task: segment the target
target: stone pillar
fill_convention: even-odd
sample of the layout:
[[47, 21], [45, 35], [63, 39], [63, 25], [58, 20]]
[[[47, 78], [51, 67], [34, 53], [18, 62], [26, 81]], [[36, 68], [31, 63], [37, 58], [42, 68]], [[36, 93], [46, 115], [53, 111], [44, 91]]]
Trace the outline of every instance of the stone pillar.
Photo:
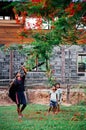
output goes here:
[[61, 71], [62, 79], [63, 84], [65, 81], [65, 48], [63, 44], [62, 49], [62, 73]]

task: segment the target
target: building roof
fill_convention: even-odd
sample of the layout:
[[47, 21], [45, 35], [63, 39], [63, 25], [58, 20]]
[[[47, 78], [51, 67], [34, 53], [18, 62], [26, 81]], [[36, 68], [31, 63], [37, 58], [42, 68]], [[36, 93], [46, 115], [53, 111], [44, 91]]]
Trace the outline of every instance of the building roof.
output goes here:
[[[31, 37], [31, 33], [32, 35], [31, 29], [28, 33], [28, 37], [27, 38], [20, 36], [20, 35], [23, 30], [23, 28], [21, 24], [16, 24], [15, 20], [0, 20], [0, 44], [4, 44], [8, 46], [8, 45], [13, 44], [24, 44], [29, 43], [29, 44], [35, 40]], [[80, 39], [76, 41], [79, 45], [82, 44], [86, 44], [86, 31], [85, 31], [81, 29], [82, 30], [78, 30], [81, 32], [79, 38]], [[35, 34], [37, 32], [43, 31], [41, 30], [34, 30]], [[46, 32], [51, 30], [44, 30]]]
[[33, 38], [29, 37], [30, 38], [22, 38], [20, 35], [20, 34], [23, 29], [21, 24], [16, 24], [15, 20], [0, 20], [0, 44], [7, 44], [5, 45], [13, 44], [17, 44], [28, 43], [33, 41]]

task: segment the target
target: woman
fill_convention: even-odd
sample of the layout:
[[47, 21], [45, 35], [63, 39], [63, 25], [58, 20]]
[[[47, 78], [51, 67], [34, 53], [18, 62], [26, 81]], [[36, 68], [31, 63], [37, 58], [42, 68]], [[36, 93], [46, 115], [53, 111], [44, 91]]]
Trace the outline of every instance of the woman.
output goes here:
[[[19, 72], [16, 73], [16, 77], [14, 81], [14, 85], [16, 89], [16, 97], [17, 111], [20, 119], [23, 115], [22, 114], [22, 113], [25, 108], [27, 103], [26, 102], [25, 93], [24, 95], [25, 87], [24, 85], [25, 81], [25, 76], [27, 72], [25, 68], [23, 67], [20, 68], [24, 71], [24, 74], [23, 75]], [[21, 107], [21, 105], [22, 105], [22, 106]]]

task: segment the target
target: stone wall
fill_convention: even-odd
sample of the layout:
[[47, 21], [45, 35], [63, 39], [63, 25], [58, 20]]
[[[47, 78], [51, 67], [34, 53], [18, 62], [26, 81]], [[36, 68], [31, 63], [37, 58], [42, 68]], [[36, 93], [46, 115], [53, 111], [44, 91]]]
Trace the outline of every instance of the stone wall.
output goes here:
[[51, 68], [54, 70], [54, 77], [58, 80], [56, 81], [60, 80], [60, 82], [70, 83], [70, 82], [74, 80], [74, 83], [76, 80], [76, 83], [81, 80], [82, 83], [85, 79], [86, 82], [86, 78], [85, 73], [79, 74], [77, 72], [77, 57], [79, 53], [86, 53], [86, 45], [82, 46], [74, 45], [71, 46], [65, 46], [57, 47], [59, 46], [54, 47], [52, 55], [50, 59]]
[[47, 88], [48, 86], [48, 79], [45, 72], [28, 72], [26, 76], [26, 79], [25, 86], [31, 88], [39, 88], [37, 87], [42, 88]]
[[[0, 49], [0, 79], [10, 79], [14, 78], [15, 73], [20, 69], [21, 63], [23, 63], [25, 60], [25, 56], [16, 50], [12, 51], [6, 51], [8, 52], [2, 51]], [[4, 82], [0, 82], [2, 85], [3, 83]]]
[[[86, 53], [86, 45], [82, 46], [74, 45], [70, 46], [59, 46], [61, 47], [55, 46], [53, 50], [52, 55], [50, 58], [50, 65], [52, 70], [54, 70], [53, 77], [58, 81], [62, 83], [78, 83], [79, 80], [80, 85], [81, 83], [86, 82], [86, 77], [85, 73], [79, 74], [77, 72], [77, 57], [78, 53]], [[8, 84], [8, 80], [6, 80], [5, 79], [9, 79], [14, 78], [14, 74], [20, 69], [21, 63], [23, 63], [25, 60], [25, 56], [16, 50], [7, 52], [4, 52], [0, 50], [0, 86], [4, 84]], [[47, 78], [45, 72], [29, 72], [26, 79], [26, 86], [33, 84], [38, 85], [42, 85], [47, 83]], [[3, 82], [2, 79], [4, 79], [4, 80]]]

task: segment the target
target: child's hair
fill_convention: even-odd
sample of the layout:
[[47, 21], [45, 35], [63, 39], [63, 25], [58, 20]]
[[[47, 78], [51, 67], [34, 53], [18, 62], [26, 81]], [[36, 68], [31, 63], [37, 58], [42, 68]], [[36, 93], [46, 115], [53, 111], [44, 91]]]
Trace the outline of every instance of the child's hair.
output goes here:
[[55, 85], [53, 85], [52, 88], [53, 91], [57, 90], [56, 89]]
[[58, 85], [60, 86], [60, 83], [56, 83], [55, 86]]

